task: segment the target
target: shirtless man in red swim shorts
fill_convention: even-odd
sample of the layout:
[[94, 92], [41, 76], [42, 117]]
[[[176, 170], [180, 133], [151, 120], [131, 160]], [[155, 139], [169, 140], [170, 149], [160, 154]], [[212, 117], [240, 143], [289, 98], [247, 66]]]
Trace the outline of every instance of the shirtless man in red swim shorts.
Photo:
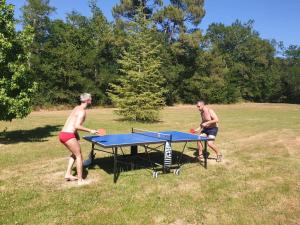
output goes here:
[[[79, 130], [88, 132], [92, 134], [96, 134], [98, 132], [95, 130], [89, 129], [82, 126], [86, 116], [86, 110], [87, 106], [91, 104], [92, 100], [91, 95], [86, 93], [80, 95], [80, 100], [81, 104], [77, 106], [73, 109], [60, 133], [59, 134], [59, 138], [60, 142], [64, 144], [72, 153], [70, 157], [65, 177], [66, 181], [71, 181], [78, 180], [78, 185], [86, 184], [87, 183], [82, 177], [83, 164], [83, 160], [80, 145], [78, 141], [79, 137], [77, 131]], [[77, 177], [71, 174], [72, 167], [75, 161], [76, 160]]]

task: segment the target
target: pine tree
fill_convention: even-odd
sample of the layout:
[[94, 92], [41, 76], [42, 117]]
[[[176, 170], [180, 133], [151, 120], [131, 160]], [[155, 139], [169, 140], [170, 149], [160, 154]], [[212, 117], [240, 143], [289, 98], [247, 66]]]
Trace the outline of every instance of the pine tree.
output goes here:
[[146, 18], [142, 8], [140, 7], [134, 21], [131, 22], [128, 31], [128, 37], [127, 41], [129, 45], [118, 62], [120, 66], [120, 71], [122, 74], [116, 83], [111, 85], [111, 89], [109, 95], [114, 105], [118, 107], [117, 113], [125, 118], [129, 120], [146, 121], [156, 121], [159, 117], [159, 111], [165, 105], [163, 95], [165, 90], [162, 86], [164, 82], [164, 78], [160, 74], [161, 66], [161, 61], [159, 54], [161, 46], [155, 39], [153, 35], [155, 29]]
[[155, 8], [159, 8], [163, 5], [163, 1], [161, 0], [121, 0], [119, 3], [114, 6], [112, 12], [115, 19], [119, 19], [121, 18], [124, 20], [129, 20], [134, 19], [136, 14], [139, 7], [142, 7], [143, 11], [147, 16], [149, 18], [154, 12]]
[[25, 26], [29, 26], [28, 25], [32, 27], [34, 31], [34, 38], [33, 43], [31, 47], [31, 52], [39, 55], [41, 50], [43, 49], [43, 45], [46, 41], [49, 34], [50, 22], [50, 17], [51, 13], [55, 12], [56, 9], [54, 7], [50, 6], [50, 0], [26, 0], [25, 5], [21, 8], [23, 13], [23, 23]]

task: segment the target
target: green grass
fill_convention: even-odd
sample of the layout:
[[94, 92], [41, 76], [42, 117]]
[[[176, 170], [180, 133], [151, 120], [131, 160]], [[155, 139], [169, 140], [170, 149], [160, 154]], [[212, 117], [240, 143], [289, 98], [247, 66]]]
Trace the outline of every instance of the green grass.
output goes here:
[[[175, 225], [200, 224], [300, 224], [300, 106], [280, 104], [238, 104], [236, 105], [214, 105], [213, 107], [220, 118], [220, 132], [216, 141], [224, 156], [224, 162], [218, 164], [210, 160], [207, 171], [197, 163], [184, 164], [180, 177], [172, 174], [162, 175], [157, 179], [153, 179], [150, 170], [140, 169], [121, 173], [117, 184], [112, 183], [113, 177], [97, 165], [87, 171], [91, 185], [77, 188], [76, 183], [66, 183], [63, 178], [69, 152], [58, 142], [57, 135], [70, 111], [53, 111], [33, 112], [26, 119], [9, 122], [0, 122], [0, 131], [7, 127], [5, 135], [0, 136], [0, 224], [171, 224]], [[166, 108], [162, 113], [161, 122], [153, 124], [145, 124], [121, 121], [113, 114], [113, 110], [104, 108], [89, 110], [85, 126], [92, 128], [106, 127], [108, 133], [128, 133], [132, 126], [156, 131], [163, 130], [173, 130], [186, 131], [199, 124], [199, 114], [194, 106], [177, 106]], [[85, 158], [89, 152], [90, 144], [81, 139], [82, 151]], [[106, 155], [97, 152], [97, 157], [101, 158]], [[187, 151], [188, 155], [193, 156], [193, 151]], [[194, 143], [188, 143], [189, 147], [195, 147]], [[174, 145], [175, 149], [180, 149], [181, 145]]]

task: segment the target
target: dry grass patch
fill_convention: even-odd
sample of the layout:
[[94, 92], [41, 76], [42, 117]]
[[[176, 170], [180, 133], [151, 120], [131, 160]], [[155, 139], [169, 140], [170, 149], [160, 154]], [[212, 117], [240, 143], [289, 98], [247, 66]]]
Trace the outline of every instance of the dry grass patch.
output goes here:
[[[76, 182], [64, 182], [64, 176], [69, 153], [57, 140], [58, 129], [63, 123], [70, 111], [45, 111], [35, 112], [23, 120], [15, 120], [10, 123], [0, 122], [0, 127], [8, 127], [7, 131], [12, 139], [7, 144], [0, 143], [0, 224], [129, 224], [177, 225], [198, 224], [299, 224], [300, 194], [300, 161], [299, 157], [300, 141], [300, 120], [299, 116], [300, 106], [276, 104], [247, 104], [212, 105], [220, 118], [220, 131], [216, 141], [225, 158], [221, 164], [209, 159], [207, 171], [197, 163], [184, 164], [180, 177], [172, 174], [160, 175], [157, 180], [152, 179], [150, 170], [140, 169], [121, 173], [117, 184], [112, 184], [113, 176], [97, 166], [87, 171], [91, 184], [84, 187], [77, 188]], [[199, 113], [195, 107], [190, 105], [173, 106], [163, 109], [161, 122], [153, 124], [144, 124], [119, 120], [111, 108], [99, 108], [88, 110], [88, 117], [85, 126], [93, 128], [106, 128], [109, 133], [130, 132], [131, 126], [155, 131], [166, 130], [186, 131], [199, 124]], [[91, 145], [81, 139], [82, 150], [84, 157], [88, 155]], [[38, 134], [42, 141], [37, 141], [34, 136]], [[196, 147], [196, 143], [189, 143], [189, 147]], [[23, 139], [14, 139], [23, 133]], [[182, 145], [173, 145], [179, 151]], [[193, 158], [193, 151], [186, 151]], [[97, 154], [97, 157], [104, 157], [106, 154]], [[286, 120], [287, 110], [290, 118]], [[215, 157], [212, 151], [210, 156]]]

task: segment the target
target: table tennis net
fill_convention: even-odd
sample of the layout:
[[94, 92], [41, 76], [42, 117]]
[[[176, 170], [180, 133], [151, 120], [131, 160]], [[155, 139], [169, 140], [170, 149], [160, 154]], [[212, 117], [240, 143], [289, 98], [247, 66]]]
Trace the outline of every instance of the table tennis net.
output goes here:
[[168, 141], [171, 141], [172, 137], [172, 135], [171, 134], [167, 134], [156, 132], [144, 130], [140, 129], [132, 128], [132, 133], [136, 133], [142, 135], [156, 138]]

